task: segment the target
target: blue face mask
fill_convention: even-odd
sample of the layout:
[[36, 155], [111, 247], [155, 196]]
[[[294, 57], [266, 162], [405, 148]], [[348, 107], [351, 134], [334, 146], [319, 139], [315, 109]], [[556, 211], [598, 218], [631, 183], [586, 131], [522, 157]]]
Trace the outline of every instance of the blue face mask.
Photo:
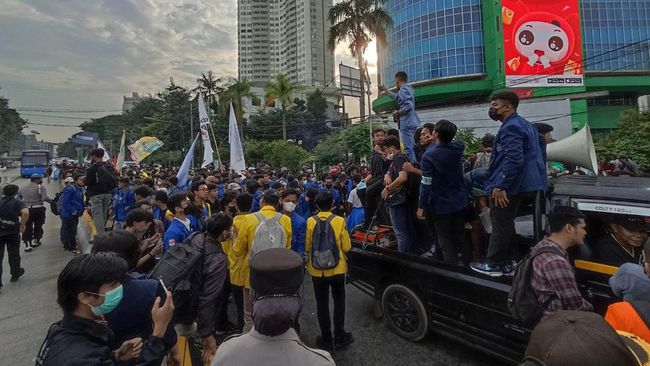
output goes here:
[[91, 309], [94, 315], [98, 316], [107, 314], [114, 310], [118, 306], [122, 299], [123, 295], [123, 287], [120, 283], [120, 285], [114, 289], [107, 292], [103, 295], [99, 294], [92, 294], [102, 296], [104, 297], [104, 301], [101, 305], [97, 306], [91, 306]]

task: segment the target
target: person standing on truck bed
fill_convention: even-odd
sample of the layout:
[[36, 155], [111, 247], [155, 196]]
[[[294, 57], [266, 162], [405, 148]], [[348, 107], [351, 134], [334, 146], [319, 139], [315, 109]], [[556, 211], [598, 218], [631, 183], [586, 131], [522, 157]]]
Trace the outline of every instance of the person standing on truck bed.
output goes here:
[[469, 266], [475, 271], [492, 276], [500, 276], [514, 271], [512, 260], [517, 260], [515, 227], [514, 222], [520, 206], [527, 204], [534, 200], [537, 193], [547, 189], [548, 184], [540, 137], [536, 129], [525, 119], [516, 113], [520, 98], [513, 91], [502, 91], [494, 94], [491, 98], [491, 106], [488, 114], [492, 120], [503, 122], [495, 139], [494, 149], [491, 155], [489, 168], [489, 177], [485, 184], [485, 191], [490, 194], [490, 214], [493, 230], [490, 238], [486, 262], [474, 262]]
[[112, 199], [112, 192], [118, 185], [118, 180], [115, 171], [109, 162], [103, 162], [104, 149], [98, 148], [91, 151], [90, 156], [93, 164], [88, 169], [85, 176], [86, 192], [90, 202], [93, 221], [98, 235], [104, 232], [110, 206]]

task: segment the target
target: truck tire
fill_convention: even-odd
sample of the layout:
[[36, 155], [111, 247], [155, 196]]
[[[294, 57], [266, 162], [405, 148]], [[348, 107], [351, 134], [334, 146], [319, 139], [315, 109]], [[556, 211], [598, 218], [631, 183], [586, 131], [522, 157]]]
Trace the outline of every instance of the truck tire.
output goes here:
[[416, 293], [404, 285], [398, 284], [391, 284], [384, 289], [381, 300], [384, 317], [389, 328], [401, 337], [411, 341], [420, 341], [428, 334], [429, 326], [429, 321], [427, 312], [425, 306]]

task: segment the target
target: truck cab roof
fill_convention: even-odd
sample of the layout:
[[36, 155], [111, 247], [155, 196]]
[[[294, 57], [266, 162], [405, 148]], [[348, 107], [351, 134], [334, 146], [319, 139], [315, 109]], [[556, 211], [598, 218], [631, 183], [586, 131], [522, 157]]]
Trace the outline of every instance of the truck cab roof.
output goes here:
[[564, 195], [574, 197], [594, 198], [630, 202], [650, 202], [650, 178], [628, 177], [621, 176], [615, 177], [598, 177], [576, 176], [564, 176], [551, 180], [552, 195]]

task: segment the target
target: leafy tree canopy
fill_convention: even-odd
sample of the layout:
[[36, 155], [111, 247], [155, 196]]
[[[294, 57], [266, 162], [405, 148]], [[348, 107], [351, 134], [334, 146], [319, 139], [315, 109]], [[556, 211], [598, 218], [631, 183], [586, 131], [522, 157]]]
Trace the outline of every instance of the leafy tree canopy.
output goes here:
[[620, 154], [624, 154], [639, 164], [644, 167], [650, 167], [650, 112], [641, 112], [633, 110], [623, 112], [617, 129], [596, 138], [595, 145], [597, 154], [599, 161], [616, 159]]
[[0, 153], [6, 153], [12, 148], [17, 136], [21, 133], [22, 129], [26, 126], [27, 121], [21, 118], [19, 114], [16, 110], [9, 107], [9, 100], [0, 96]]

